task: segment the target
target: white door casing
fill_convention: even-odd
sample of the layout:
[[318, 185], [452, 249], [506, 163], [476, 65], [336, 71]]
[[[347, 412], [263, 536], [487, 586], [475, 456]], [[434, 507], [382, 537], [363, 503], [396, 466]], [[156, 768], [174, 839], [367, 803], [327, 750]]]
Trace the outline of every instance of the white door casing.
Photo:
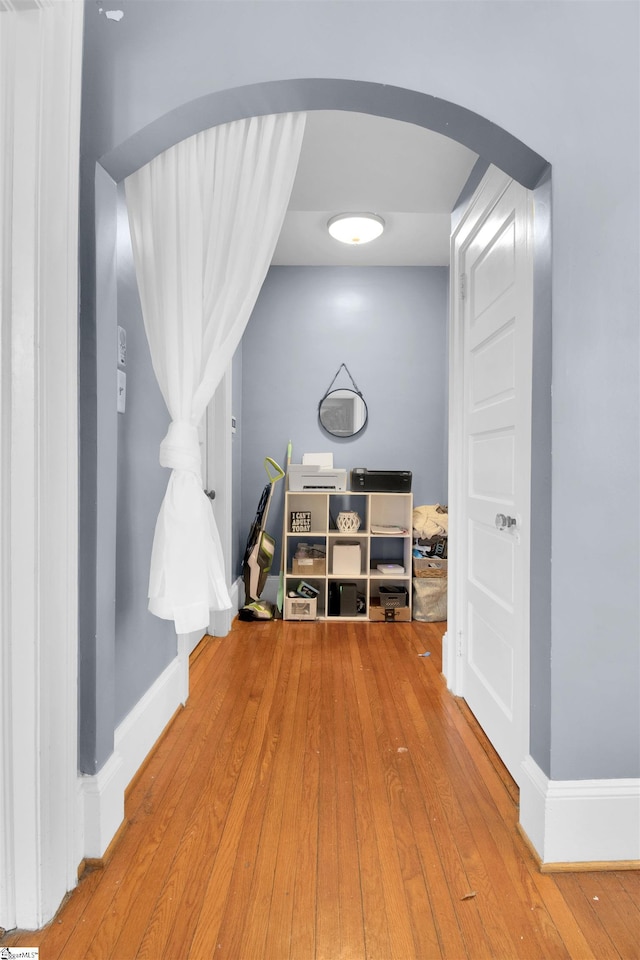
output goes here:
[[50, 920], [66, 892], [76, 884], [80, 846], [77, 803], [77, 653], [78, 631], [77, 580], [78, 559], [77, 274], [79, 147], [83, 5], [81, 0], [59, 3], [34, 0], [29, 5], [0, 4], [0, 381], [0, 449], [0, 659], [0, 927], [37, 928]]
[[[205, 491], [213, 494], [212, 508], [220, 537], [225, 565], [225, 572], [228, 585], [232, 553], [231, 534], [231, 493], [232, 489], [231, 434], [231, 365], [215, 392], [207, 408], [199, 429], [203, 484]], [[182, 702], [186, 704], [189, 694], [189, 656], [202, 639], [203, 631], [199, 630], [186, 634], [178, 634], [178, 657], [181, 665], [182, 683]], [[229, 633], [235, 609], [210, 612], [209, 634], [213, 636], [225, 636]], [[234, 590], [230, 590], [232, 603], [236, 594]]]
[[[451, 421], [450, 504], [450, 605], [446, 673], [452, 691], [464, 697], [516, 782], [521, 782], [521, 766], [529, 753], [529, 652], [531, 397], [533, 295], [532, 281], [533, 198], [530, 192], [493, 167], [486, 173], [452, 239]], [[506, 518], [501, 529], [495, 525], [498, 515]]]
[[[232, 367], [229, 365], [206, 411], [205, 418], [205, 447], [203, 456], [204, 464], [203, 472], [205, 489], [215, 493], [215, 497], [212, 501], [212, 507], [221, 542], [225, 564], [226, 581], [229, 586], [232, 551], [232, 405]], [[225, 636], [229, 633], [236, 610], [211, 611], [209, 633], [214, 636]], [[230, 589], [230, 594], [233, 602], [236, 593]]]

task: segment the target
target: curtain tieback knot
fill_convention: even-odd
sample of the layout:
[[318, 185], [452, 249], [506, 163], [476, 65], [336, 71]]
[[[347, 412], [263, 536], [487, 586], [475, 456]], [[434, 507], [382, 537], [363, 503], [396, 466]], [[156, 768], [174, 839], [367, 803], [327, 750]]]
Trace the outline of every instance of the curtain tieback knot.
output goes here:
[[198, 430], [191, 422], [178, 420], [170, 423], [167, 433], [160, 446], [159, 460], [161, 465], [168, 468], [186, 470], [191, 471], [201, 478], [201, 455]]

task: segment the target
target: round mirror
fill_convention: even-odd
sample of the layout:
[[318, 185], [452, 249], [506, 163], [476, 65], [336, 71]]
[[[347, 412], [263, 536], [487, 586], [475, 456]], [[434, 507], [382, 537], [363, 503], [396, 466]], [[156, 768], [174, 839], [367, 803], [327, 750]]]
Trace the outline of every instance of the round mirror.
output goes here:
[[319, 419], [322, 426], [330, 435], [337, 437], [351, 437], [359, 433], [366, 426], [368, 415], [367, 407], [362, 395], [350, 389], [339, 389], [328, 392], [319, 403]]

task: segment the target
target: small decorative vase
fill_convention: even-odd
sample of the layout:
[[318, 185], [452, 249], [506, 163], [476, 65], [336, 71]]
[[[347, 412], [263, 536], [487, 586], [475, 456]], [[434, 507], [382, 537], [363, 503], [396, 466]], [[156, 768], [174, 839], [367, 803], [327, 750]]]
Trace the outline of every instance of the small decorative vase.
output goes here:
[[361, 522], [359, 515], [354, 511], [342, 511], [337, 515], [336, 525], [338, 530], [342, 533], [355, 533], [359, 529]]

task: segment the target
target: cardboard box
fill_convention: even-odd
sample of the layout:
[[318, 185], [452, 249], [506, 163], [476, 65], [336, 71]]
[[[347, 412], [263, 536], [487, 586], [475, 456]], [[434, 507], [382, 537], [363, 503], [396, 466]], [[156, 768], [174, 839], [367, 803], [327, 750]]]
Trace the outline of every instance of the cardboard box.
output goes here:
[[347, 576], [352, 577], [361, 575], [361, 545], [358, 543], [340, 543], [334, 545], [333, 554], [332, 574], [338, 576]]
[[369, 621], [396, 622], [407, 622], [411, 620], [410, 610], [408, 606], [392, 608], [382, 608], [379, 598], [371, 598], [369, 609]]
[[310, 558], [298, 559], [294, 558], [292, 562], [292, 574], [302, 576], [306, 578], [317, 576], [325, 576], [326, 564], [325, 559], [315, 558]]

